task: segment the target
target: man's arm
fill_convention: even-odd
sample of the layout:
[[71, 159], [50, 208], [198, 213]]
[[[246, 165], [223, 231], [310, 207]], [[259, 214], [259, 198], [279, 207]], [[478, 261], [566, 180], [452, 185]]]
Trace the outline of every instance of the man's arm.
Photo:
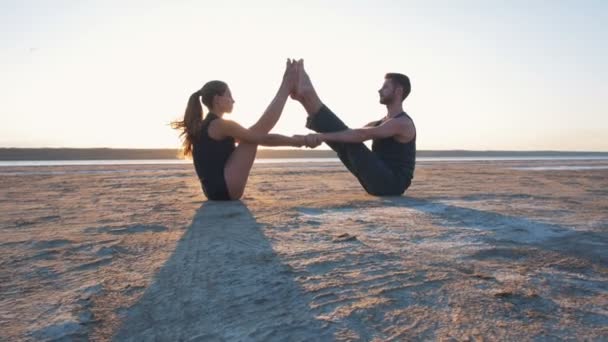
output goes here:
[[365, 127], [357, 129], [348, 129], [343, 131], [319, 134], [318, 138], [323, 141], [350, 143], [358, 143], [374, 139], [379, 139], [397, 136], [398, 135], [402, 136], [408, 141], [412, 139], [415, 133], [412, 126], [408, 121], [400, 119], [392, 119], [376, 127]]

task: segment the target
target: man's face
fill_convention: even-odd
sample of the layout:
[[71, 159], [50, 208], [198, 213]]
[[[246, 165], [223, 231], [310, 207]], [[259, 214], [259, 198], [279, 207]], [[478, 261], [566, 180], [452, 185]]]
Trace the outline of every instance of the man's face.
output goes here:
[[385, 105], [393, 102], [396, 96], [395, 91], [396, 90], [394, 86], [392, 81], [389, 79], [385, 79], [385, 80], [381, 88], [378, 90], [380, 98], [379, 102]]

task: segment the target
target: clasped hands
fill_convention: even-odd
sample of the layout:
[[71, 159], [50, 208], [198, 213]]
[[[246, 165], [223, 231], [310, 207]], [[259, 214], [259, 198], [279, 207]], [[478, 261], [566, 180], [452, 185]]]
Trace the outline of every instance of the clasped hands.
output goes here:
[[295, 135], [292, 137], [298, 141], [299, 146], [305, 146], [309, 148], [314, 148], [318, 146], [323, 142], [321, 134], [316, 134], [312, 133], [314, 134], [302, 135]]

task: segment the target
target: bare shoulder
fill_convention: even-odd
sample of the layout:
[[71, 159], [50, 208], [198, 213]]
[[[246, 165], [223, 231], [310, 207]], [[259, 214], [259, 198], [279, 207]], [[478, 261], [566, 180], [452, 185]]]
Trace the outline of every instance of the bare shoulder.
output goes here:
[[403, 122], [406, 122], [413, 125], [413, 120], [406, 112], [401, 113], [406, 115], [401, 115], [398, 117], [394, 119], [399, 120]]
[[234, 121], [228, 120], [221, 118], [217, 118], [209, 123], [208, 132], [209, 136], [216, 140], [220, 140], [228, 136], [227, 132], [236, 124]]
[[416, 135], [416, 129], [413, 121], [409, 115], [405, 115], [397, 118], [392, 119], [399, 127], [400, 133], [396, 135], [395, 139], [402, 143], [407, 143], [411, 141]]
[[242, 126], [236, 122], [229, 119], [219, 118], [217, 119], [212, 121], [210, 125], [210, 127], [213, 125], [222, 130], [240, 128], [242, 128]]
[[403, 127], [408, 127], [414, 129], [415, 129], [415, 126], [412, 118], [408, 115], [404, 115], [394, 119], [395, 120], [399, 122]]

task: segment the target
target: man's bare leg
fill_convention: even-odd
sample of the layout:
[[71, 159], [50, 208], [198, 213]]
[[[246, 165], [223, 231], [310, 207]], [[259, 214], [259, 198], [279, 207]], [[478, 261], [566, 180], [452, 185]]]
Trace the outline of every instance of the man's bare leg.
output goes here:
[[[301, 59], [296, 62], [296, 75], [297, 77], [291, 97], [301, 103], [308, 114], [306, 127], [317, 132], [334, 132], [349, 129], [346, 125], [322, 103], [304, 68], [303, 60]], [[344, 143], [335, 143], [329, 142], [328, 145], [333, 149], [338, 148]]]
[[301, 103], [307, 112], [309, 116], [316, 115], [323, 105], [311, 82], [309, 77], [304, 69], [303, 59], [300, 59], [296, 65], [296, 71], [297, 79], [294, 91], [290, 96]]

